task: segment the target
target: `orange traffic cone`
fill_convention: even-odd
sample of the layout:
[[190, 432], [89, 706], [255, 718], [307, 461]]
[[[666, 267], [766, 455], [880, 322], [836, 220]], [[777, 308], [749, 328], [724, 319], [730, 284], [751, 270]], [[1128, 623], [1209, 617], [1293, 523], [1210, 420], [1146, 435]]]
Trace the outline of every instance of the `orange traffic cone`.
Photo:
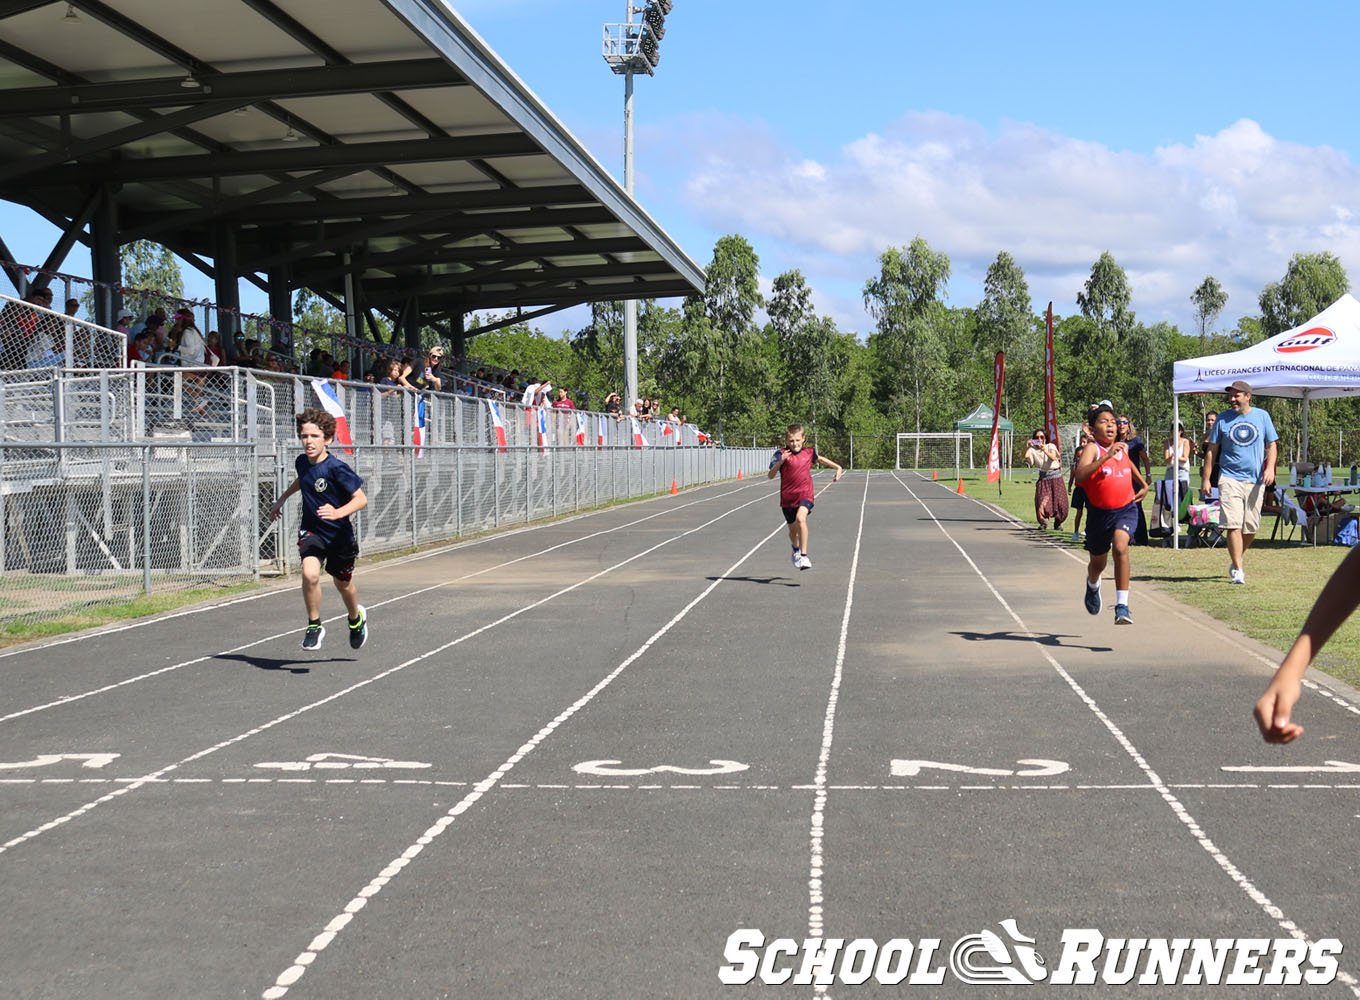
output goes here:
[[932, 480], [934, 481], [938, 480], [938, 474], [937, 470], [932, 470]]
[[958, 479], [958, 484], [956, 492], [960, 495], [965, 495], [965, 492], [962, 478]]
[[677, 480], [673, 478], [672, 486], [669, 494], [673, 496], [678, 494], [678, 487]]
[[740, 480], [743, 478], [742, 471], [740, 468], [737, 475], [737, 479]]

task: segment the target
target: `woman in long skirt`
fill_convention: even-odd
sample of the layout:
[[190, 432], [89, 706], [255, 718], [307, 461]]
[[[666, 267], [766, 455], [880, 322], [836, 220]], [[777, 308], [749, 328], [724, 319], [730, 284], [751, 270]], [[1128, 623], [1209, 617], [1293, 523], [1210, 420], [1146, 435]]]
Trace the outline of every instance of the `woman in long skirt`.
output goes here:
[[1039, 469], [1039, 478], [1036, 484], [1035, 499], [1036, 520], [1040, 529], [1048, 528], [1048, 520], [1052, 519], [1054, 528], [1061, 528], [1069, 510], [1068, 499], [1061, 466], [1061, 455], [1056, 443], [1048, 441], [1046, 433], [1041, 430], [1035, 432], [1028, 444], [1025, 459], [1026, 463]]

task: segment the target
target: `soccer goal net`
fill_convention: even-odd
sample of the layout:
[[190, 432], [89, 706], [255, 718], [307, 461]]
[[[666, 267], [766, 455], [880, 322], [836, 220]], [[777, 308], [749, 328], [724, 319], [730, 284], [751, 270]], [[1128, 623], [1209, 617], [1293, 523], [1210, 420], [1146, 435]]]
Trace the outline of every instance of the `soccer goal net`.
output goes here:
[[954, 477], [959, 477], [964, 468], [975, 468], [973, 457], [973, 436], [971, 432], [941, 432], [937, 433], [900, 433], [896, 435], [896, 470], [936, 470], [951, 471]]

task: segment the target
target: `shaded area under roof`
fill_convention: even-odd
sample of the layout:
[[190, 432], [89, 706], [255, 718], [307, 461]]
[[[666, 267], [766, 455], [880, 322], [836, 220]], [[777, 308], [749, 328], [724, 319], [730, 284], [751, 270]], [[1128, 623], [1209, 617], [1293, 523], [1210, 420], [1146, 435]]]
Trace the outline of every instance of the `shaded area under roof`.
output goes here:
[[32, 208], [66, 232], [61, 256], [78, 240], [93, 245], [97, 280], [119, 244], [144, 237], [164, 244], [226, 286], [217, 269], [271, 290], [271, 311], [286, 288], [310, 287], [338, 305], [349, 290], [362, 308], [373, 308], [401, 323], [449, 321], [457, 331], [466, 312], [693, 294], [702, 287], [703, 273], [448, 5], [432, 0], [206, 0], [170, 5], [154, 0], [0, 0], [0, 197]]

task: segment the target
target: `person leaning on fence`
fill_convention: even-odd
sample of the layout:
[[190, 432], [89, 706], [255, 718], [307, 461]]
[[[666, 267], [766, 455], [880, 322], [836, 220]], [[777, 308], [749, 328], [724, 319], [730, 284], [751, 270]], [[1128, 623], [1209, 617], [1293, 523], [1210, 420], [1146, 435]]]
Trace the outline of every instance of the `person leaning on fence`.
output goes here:
[[[44, 306], [50, 299], [50, 290], [35, 289], [21, 302], [9, 302], [0, 313], [0, 369], [20, 369], [26, 367], [27, 357], [36, 337], [38, 325], [38, 314], [30, 306]], [[41, 294], [49, 290], [48, 299]]]
[[1049, 442], [1045, 430], [1036, 430], [1027, 447], [1025, 457], [1026, 463], [1037, 468], [1039, 475], [1035, 491], [1035, 509], [1038, 526], [1041, 530], [1047, 530], [1049, 517], [1053, 520], [1055, 529], [1061, 529], [1068, 512], [1068, 498], [1062, 475], [1060, 452], [1056, 444]]

